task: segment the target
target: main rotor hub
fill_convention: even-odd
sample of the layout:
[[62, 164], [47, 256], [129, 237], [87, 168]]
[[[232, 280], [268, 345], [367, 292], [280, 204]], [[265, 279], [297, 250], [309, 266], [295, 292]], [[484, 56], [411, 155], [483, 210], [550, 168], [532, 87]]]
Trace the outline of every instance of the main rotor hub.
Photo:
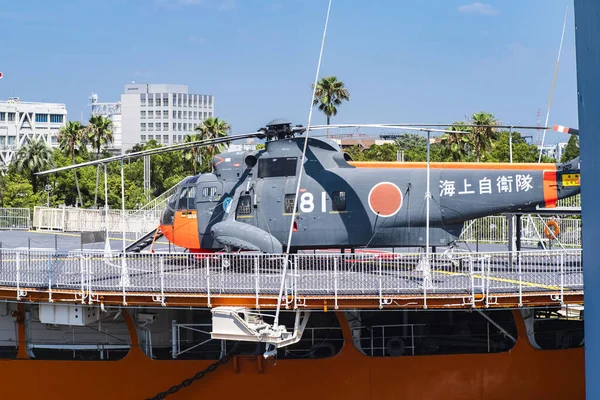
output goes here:
[[274, 119], [267, 124], [266, 127], [261, 129], [264, 130], [268, 140], [288, 139], [294, 137], [296, 133], [300, 133], [305, 130], [300, 126], [292, 127], [292, 123], [284, 119]]

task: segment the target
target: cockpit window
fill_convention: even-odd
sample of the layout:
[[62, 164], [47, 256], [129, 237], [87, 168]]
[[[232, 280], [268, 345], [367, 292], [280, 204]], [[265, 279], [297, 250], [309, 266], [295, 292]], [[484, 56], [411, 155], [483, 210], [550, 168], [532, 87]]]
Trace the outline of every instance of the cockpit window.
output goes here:
[[188, 201], [188, 209], [191, 210], [195, 209], [195, 201], [196, 191], [196, 187], [190, 187], [188, 191], [188, 197], [187, 195]]
[[260, 158], [258, 164], [258, 178], [277, 177], [294, 176], [296, 175], [297, 157], [281, 157], [277, 158]]
[[181, 191], [179, 197], [177, 210], [183, 210], [188, 209], [188, 203], [187, 198], [188, 188], [184, 187]]

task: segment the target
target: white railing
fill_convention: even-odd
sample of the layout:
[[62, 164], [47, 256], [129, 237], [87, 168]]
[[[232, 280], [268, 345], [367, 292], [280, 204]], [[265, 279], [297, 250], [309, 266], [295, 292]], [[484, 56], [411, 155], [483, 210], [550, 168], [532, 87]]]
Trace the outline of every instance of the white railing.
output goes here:
[[31, 210], [28, 208], [0, 208], [0, 230], [27, 230], [31, 228]]
[[[379, 299], [381, 305], [390, 304], [394, 298], [410, 296], [425, 298], [431, 295], [461, 297], [464, 305], [489, 306], [499, 295], [519, 296], [519, 304], [528, 294], [544, 292], [561, 303], [565, 293], [583, 292], [583, 282], [581, 250], [553, 250], [547, 251], [431, 254], [428, 263], [424, 263], [424, 253], [327, 254], [299, 254], [290, 256], [288, 272], [284, 284], [284, 297], [291, 296], [295, 299], [309, 296], [332, 299], [336, 307], [339, 298], [360, 297]], [[63, 253], [27, 250], [0, 250], [0, 286], [14, 288], [19, 299], [30, 289], [48, 292], [51, 299], [53, 292], [76, 291], [80, 293], [82, 302], [93, 301], [96, 292], [122, 294], [124, 302], [128, 296], [152, 294], [156, 302], [165, 305], [166, 296], [202, 296], [207, 298], [210, 306], [212, 296], [237, 295], [256, 297], [257, 307], [261, 296], [277, 296], [281, 284], [284, 258], [282, 254], [215, 254], [209, 255], [187, 254], [117, 254], [107, 255], [91, 252], [75, 252]]]
[[[576, 247], [581, 247], [581, 218], [575, 218], [540, 217], [536, 215], [526, 215], [521, 218], [521, 240], [526, 243], [535, 245], [542, 240], [547, 245], [548, 238], [545, 235], [545, 228], [548, 223], [553, 220], [557, 222], [560, 229], [555, 246]], [[460, 241], [470, 243], [474, 243], [478, 241], [480, 243], [503, 244], [508, 244], [509, 239], [508, 222], [506, 216], [490, 216], [466, 222], [460, 237]], [[516, 237], [516, 233], [513, 227], [513, 237]]]

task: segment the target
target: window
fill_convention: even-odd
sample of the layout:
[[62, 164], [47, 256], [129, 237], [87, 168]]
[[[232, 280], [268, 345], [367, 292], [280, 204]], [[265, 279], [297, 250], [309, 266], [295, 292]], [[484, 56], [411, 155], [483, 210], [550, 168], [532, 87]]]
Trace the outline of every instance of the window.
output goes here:
[[187, 119], [188, 117], [188, 113], [189, 112], [185, 111], [183, 113], [183, 119]]
[[244, 215], [249, 215], [252, 213], [251, 210], [251, 196], [247, 195], [241, 195], [239, 199], [236, 211], [237, 216]]
[[198, 103], [198, 96], [194, 96], [193, 100], [193, 104], [194, 108], [196, 108]]
[[153, 97], [149, 96], [148, 99], [148, 106], [152, 106], [154, 105], [154, 101]]
[[[50, 122], [53, 123], [63, 123], [64, 119], [64, 116], [61, 114], [50, 114]], [[15, 113], [14, 113], [9, 113], [9, 121], [14, 121]], [[11, 114], [12, 114], [12, 120], [11, 118]]]
[[163, 97], [163, 104], [166, 108], [168, 105], [168, 97]]
[[142, 135], [140, 136], [141, 140], [142, 143], [146, 142], [146, 135]]
[[345, 211], [346, 209], [346, 202], [345, 191], [336, 191], [332, 193], [332, 210], [335, 211]]
[[140, 102], [141, 106], [146, 106], [146, 95], [142, 94], [140, 98]]
[[163, 119], [168, 119], [169, 115], [168, 114], [168, 110], [163, 110]]
[[182, 119], [182, 111], [178, 111], [177, 115], [179, 119]]
[[153, 140], [154, 138], [154, 136], [152, 135], [148, 135], [148, 140]]
[[172, 130], [175, 131], [176, 131], [177, 124], [175, 123], [173, 123], [172, 126]]
[[177, 94], [173, 94], [172, 99], [173, 106], [175, 106], [177, 102]]
[[[295, 194], [286, 194], [284, 198], [284, 212], [287, 214], [291, 214], [293, 209]], [[297, 203], [296, 212], [298, 212], [298, 205]]]
[[152, 111], [148, 111], [148, 119], [153, 119], [154, 117], [154, 112]]
[[141, 123], [140, 125], [141, 131], [146, 131], [146, 123]]
[[8, 136], [8, 143], [9, 147], [11, 145], [15, 145], [16, 137], [17, 136]]
[[183, 126], [183, 130], [186, 131], [187, 131], [187, 123], [184, 123]]
[[178, 204], [178, 210], [187, 209], [188, 205], [188, 199], [187, 197], [188, 189], [187, 187], [183, 187], [179, 197]]
[[161, 123], [157, 123], [155, 124], [156, 128], [156, 131], [160, 131], [161, 129]]
[[48, 121], [48, 115], [46, 114], [36, 114], [35, 117], [35, 122], [43, 123], [47, 123]]
[[209, 187], [204, 187], [202, 191], [202, 196], [205, 198], [211, 197], [215, 197], [217, 194], [217, 188], [216, 186], [213, 186]]
[[190, 187], [188, 191], [188, 209], [192, 210], [196, 208], [195, 206], [196, 188], [197, 187]]
[[163, 143], [168, 143], [169, 139], [168, 141], [168, 135], [163, 135]]
[[157, 119], [161, 119], [161, 111], [157, 110], [155, 113], [155, 118]]
[[0, 121], [5, 121], [6, 119], [6, 113], [4, 112], [0, 112]]
[[182, 123], [178, 123], [178, 131], [181, 131], [182, 129]]
[[177, 117], [177, 111], [173, 110], [172, 113], [172, 117], [175, 118]]
[[168, 122], [164, 122], [163, 125], [163, 131], [167, 131], [169, 130], [169, 126]]
[[140, 113], [141, 119], [145, 119], [146, 117], [146, 111], [141, 111]]
[[279, 158], [260, 158], [258, 166], [258, 178], [275, 177], [291, 176], [295, 176], [296, 174], [297, 157], [281, 157]]
[[156, 100], [156, 106], [159, 107], [162, 105], [161, 99], [162, 100], [160, 97], [157, 97]]
[[178, 106], [180, 106], [181, 108], [182, 104], [182, 100], [183, 102], [182, 96], [178, 98]]
[[152, 123], [148, 123], [148, 131], [154, 131], [154, 124]]
[[193, 115], [193, 119], [197, 119], [198, 113], [197, 111], [194, 111]]

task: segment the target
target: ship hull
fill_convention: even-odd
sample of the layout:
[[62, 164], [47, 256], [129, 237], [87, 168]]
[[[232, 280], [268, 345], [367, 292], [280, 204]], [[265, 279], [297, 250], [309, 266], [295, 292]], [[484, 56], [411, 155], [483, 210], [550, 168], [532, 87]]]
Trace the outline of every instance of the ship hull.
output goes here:
[[[305, 400], [310, 397], [333, 399], [480, 399], [484, 400], [505, 399], [557, 398], [585, 399], [584, 370], [584, 351], [582, 347], [563, 350], [537, 350], [529, 344], [521, 312], [513, 311], [518, 333], [517, 342], [510, 351], [490, 354], [471, 354], [428, 356], [366, 357], [353, 346], [350, 329], [343, 313], [337, 313], [345, 340], [341, 351], [331, 358], [290, 360], [265, 360], [259, 355], [235, 357], [212, 373], [171, 395], [167, 399], [230, 398], [256, 399], [273, 396]], [[0, 391], [3, 399], [41, 398], [49, 395], [67, 398], [83, 395], [87, 399], [143, 399], [150, 398], [206, 368], [215, 361], [150, 360], [138, 346], [137, 333], [132, 319], [127, 315], [125, 319], [128, 325], [132, 346], [127, 356], [119, 361], [53, 361], [29, 360], [25, 351], [20, 351], [16, 360], [0, 360], [0, 373], [5, 383]], [[19, 323], [19, 334], [25, 330]]]

